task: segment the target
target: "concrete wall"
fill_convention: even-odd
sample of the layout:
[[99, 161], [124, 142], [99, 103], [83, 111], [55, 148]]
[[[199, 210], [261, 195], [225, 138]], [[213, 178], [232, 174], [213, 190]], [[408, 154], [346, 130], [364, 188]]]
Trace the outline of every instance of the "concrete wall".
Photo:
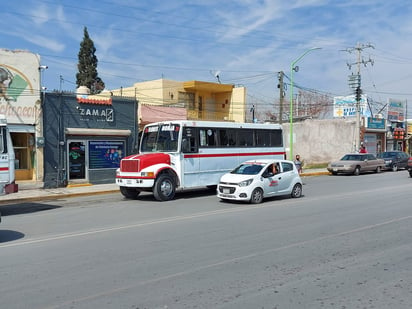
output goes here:
[[[356, 126], [355, 120], [339, 119], [317, 120], [309, 119], [302, 122], [297, 122], [293, 124], [293, 131], [294, 139], [293, 150], [293, 157], [298, 153], [304, 161], [305, 165], [312, 164], [322, 164], [339, 158], [346, 153], [354, 150]], [[289, 123], [283, 123], [284, 135], [284, 143], [287, 150], [287, 156], [289, 160]]]

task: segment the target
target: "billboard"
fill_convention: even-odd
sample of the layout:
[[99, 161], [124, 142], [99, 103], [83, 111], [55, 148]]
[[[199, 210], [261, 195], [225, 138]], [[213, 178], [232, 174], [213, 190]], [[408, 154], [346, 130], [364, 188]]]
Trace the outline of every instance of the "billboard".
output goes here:
[[[356, 117], [357, 102], [354, 94], [349, 96], [342, 96], [334, 97], [333, 112], [333, 118], [345, 118]], [[360, 102], [360, 116], [369, 117], [371, 116], [371, 114], [367, 107], [367, 96], [362, 94]]]
[[388, 99], [388, 120], [392, 122], [403, 122], [405, 121], [406, 101], [407, 100], [402, 100]]
[[6, 115], [8, 123], [17, 124], [35, 124], [37, 111], [36, 103], [40, 103], [40, 59], [39, 55], [24, 51], [13, 51], [4, 49], [0, 49], [0, 114]]

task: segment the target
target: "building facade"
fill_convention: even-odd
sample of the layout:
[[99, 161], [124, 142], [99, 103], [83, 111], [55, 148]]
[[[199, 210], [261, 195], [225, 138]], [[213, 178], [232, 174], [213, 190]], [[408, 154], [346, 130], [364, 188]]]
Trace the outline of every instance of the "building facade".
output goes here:
[[[130, 87], [113, 90], [111, 90], [111, 94], [121, 96], [136, 97], [139, 101], [139, 124], [140, 128], [145, 124], [156, 121], [153, 118], [153, 114], [147, 106], [160, 106], [172, 108], [163, 113], [163, 120], [172, 119], [185, 119], [222, 121], [245, 122], [246, 116], [246, 89], [243, 87], [236, 87], [230, 84], [225, 84], [197, 81], [187, 81], [183, 82], [164, 79], [136, 83]], [[162, 113], [158, 109], [156, 113]]]
[[43, 176], [42, 164], [43, 158], [43, 148], [41, 143], [42, 133], [40, 113], [41, 107], [41, 74], [46, 67], [40, 65], [40, 56], [26, 51], [0, 49], [0, 114], [5, 114], [11, 133], [16, 156], [15, 167], [15, 174], [16, 180], [41, 180]]
[[138, 147], [137, 108], [137, 101], [133, 98], [120, 97], [98, 98], [92, 96], [58, 93], [46, 93], [42, 105], [44, 141], [44, 188], [65, 186], [69, 184], [91, 184], [112, 183], [115, 178], [115, 171], [120, 165], [120, 160], [125, 156], [137, 152]]

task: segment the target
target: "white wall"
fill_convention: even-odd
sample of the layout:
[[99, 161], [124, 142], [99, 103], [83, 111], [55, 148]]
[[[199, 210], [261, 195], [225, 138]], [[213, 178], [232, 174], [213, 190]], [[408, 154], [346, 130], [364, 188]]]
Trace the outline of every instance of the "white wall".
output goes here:
[[[305, 165], [312, 164], [326, 163], [341, 157], [346, 153], [354, 151], [356, 124], [355, 120], [339, 119], [317, 120], [309, 119], [302, 122], [297, 122], [293, 124], [293, 133], [294, 137], [293, 152], [293, 157], [298, 153], [304, 161]], [[285, 148], [289, 149], [289, 131], [289, 123], [283, 123]], [[287, 154], [289, 160], [289, 151], [288, 149]]]

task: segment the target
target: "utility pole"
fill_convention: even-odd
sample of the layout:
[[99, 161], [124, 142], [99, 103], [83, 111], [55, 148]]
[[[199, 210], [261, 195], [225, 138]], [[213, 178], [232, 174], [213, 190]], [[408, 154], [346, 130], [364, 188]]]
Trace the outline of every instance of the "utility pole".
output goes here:
[[278, 87], [280, 92], [279, 97], [280, 98], [279, 101], [280, 106], [279, 107], [279, 124], [282, 124], [283, 120], [283, 112], [284, 94], [285, 96], [284, 87], [284, 82], [283, 80], [284, 76], [284, 72], [282, 71], [281, 70], [278, 74], [278, 81], [279, 79]]
[[355, 151], [358, 151], [360, 147], [360, 104], [362, 96], [361, 79], [361, 72], [360, 68], [362, 63], [366, 67], [367, 63], [371, 63], [373, 66], [374, 62], [369, 56], [369, 60], [364, 60], [361, 55], [362, 51], [367, 48], [374, 48], [374, 46], [370, 44], [363, 44], [357, 43], [356, 47], [346, 49], [348, 53], [357, 52], [357, 61], [354, 63], [346, 63], [350, 71], [352, 66], [353, 65], [357, 65], [357, 74], [349, 76], [349, 83], [355, 91], [356, 103], [356, 130], [355, 147]]

